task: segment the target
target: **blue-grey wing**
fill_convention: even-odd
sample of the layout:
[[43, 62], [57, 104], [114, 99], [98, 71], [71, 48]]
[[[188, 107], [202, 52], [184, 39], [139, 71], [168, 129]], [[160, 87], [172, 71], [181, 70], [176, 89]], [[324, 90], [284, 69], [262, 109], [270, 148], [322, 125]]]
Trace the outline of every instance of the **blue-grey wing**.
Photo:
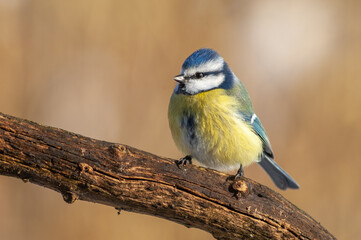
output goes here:
[[269, 140], [263, 127], [260, 121], [256, 115], [257, 114], [253, 114], [249, 120], [252, 127], [255, 132], [261, 139], [263, 143], [263, 147], [264, 153], [268, 155], [269, 157], [274, 158], [273, 153]]
[[271, 178], [277, 187], [284, 190], [288, 188], [297, 189], [300, 187], [295, 180], [286, 172], [280, 167], [277, 164], [273, 159], [273, 154], [270, 143], [267, 136], [265, 131], [260, 121], [257, 116], [253, 114], [250, 120], [251, 125], [252, 124], [254, 131], [258, 134], [261, 139], [263, 143], [263, 147], [264, 155], [259, 163], [261, 166], [267, 173]]
[[269, 157], [273, 158], [273, 154], [270, 143], [267, 136], [265, 131], [260, 121], [256, 115], [253, 110], [252, 104], [249, 96], [248, 93], [243, 85], [233, 73], [233, 78], [237, 79], [236, 80], [236, 83], [231, 90], [227, 90], [229, 94], [236, 97], [239, 103], [239, 113], [244, 120], [250, 124], [255, 132], [261, 139], [263, 143], [263, 147], [264, 153], [268, 155]]

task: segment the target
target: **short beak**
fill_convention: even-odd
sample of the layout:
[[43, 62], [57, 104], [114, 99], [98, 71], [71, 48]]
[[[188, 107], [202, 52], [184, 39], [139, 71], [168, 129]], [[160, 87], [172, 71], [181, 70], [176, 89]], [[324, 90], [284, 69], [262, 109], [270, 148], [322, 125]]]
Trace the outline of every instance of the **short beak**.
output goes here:
[[181, 83], [183, 83], [185, 79], [183, 74], [182, 74], [175, 76], [173, 79], [178, 82]]

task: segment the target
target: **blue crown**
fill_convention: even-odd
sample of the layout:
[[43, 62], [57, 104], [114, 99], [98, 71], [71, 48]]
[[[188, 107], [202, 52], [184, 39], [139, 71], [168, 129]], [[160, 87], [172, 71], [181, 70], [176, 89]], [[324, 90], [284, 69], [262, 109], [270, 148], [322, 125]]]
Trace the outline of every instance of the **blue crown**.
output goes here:
[[183, 69], [186, 69], [192, 67], [196, 67], [211, 60], [213, 60], [219, 58], [220, 56], [217, 52], [212, 49], [207, 48], [204, 48], [200, 49], [191, 54], [185, 61], [182, 66]]

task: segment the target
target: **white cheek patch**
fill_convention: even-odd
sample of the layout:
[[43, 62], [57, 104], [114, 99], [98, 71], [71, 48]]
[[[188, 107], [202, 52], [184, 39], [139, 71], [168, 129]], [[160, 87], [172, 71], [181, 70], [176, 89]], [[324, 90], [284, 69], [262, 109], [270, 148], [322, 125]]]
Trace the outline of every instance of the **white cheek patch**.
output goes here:
[[185, 70], [182, 69], [181, 74], [183, 74], [187, 76], [191, 76], [195, 74], [197, 72], [217, 72], [222, 71], [224, 66], [224, 62], [223, 58], [220, 57], [214, 60], [210, 61], [209, 61], [198, 66], [189, 68]]
[[190, 79], [188, 83], [187, 83], [185, 87], [187, 92], [191, 94], [195, 94], [196, 93], [205, 91], [218, 87], [222, 84], [225, 79], [225, 75], [222, 73], [218, 73], [220, 74], [206, 76], [200, 79]]

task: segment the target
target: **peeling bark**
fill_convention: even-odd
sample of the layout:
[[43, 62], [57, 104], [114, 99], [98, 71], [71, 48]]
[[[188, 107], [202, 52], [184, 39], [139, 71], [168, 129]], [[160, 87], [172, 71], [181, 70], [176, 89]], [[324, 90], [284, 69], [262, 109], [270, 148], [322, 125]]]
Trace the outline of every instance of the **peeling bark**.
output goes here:
[[117, 209], [157, 216], [191, 227], [199, 228], [211, 233], [216, 239], [286, 239], [290, 238], [307, 239], [335, 239], [329, 232], [307, 214], [298, 208], [274, 191], [250, 179], [244, 178], [235, 182], [227, 179], [229, 175], [194, 165], [186, 165], [181, 169], [174, 164], [174, 160], [154, 155], [126, 145], [117, 144], [93, 139], [52, 127], [48, 127], [0, 113], [0, 174], [14, 177], [52, 189], [62, 194], [64, 201], [71, 204], [78, 199], [107, 205]]

